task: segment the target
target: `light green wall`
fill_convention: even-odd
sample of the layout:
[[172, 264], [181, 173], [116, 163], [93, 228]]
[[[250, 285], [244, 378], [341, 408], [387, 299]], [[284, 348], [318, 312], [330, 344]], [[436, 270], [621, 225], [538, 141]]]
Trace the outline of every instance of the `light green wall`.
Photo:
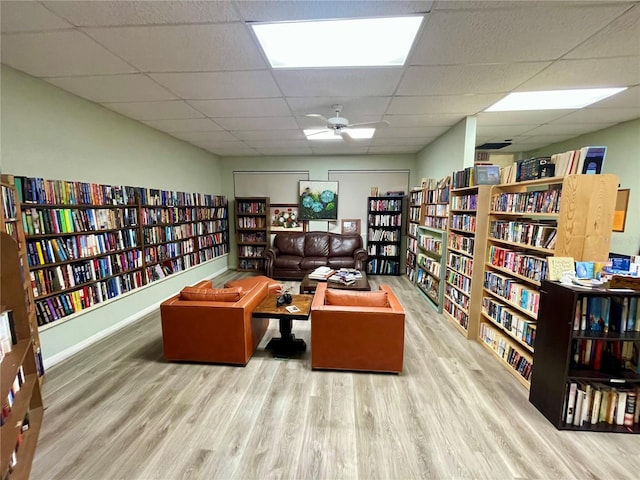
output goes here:
[[419, 184], [421, 178], [433, 178], [440, 179], [468, 166], [473, 166], [476, 134], [476, 117], [466, 117], [418, 153], [416, 163], [416, 175]]
[[[3, 66], [1, 82], [1, 167], [3, 173], [57, 179], [149, 187], [172, 190], [218, 194], [222, 193], [219, 158], [214, 155], [64, 91], [33, 77]], [[183, 286], [212, 275], [227, 268], [227, 256], [176, 275], [42, 331], [41, 340], [45, 361], [49, 362], [62, 357], [77, 346], [100, 336], [179, 290]]]
[[606, 129], [601, 130], [577, 137], [567, 141], [551, 145], [541, 149], [527, 153], [524, 158], [543, 155], [549, 155], [588, 146], [607, 146], [607, 153], [603, 169], [603, 173], [617, 174], [621, 189], [630, 188], [630, 194], [625, 232], [612, 232], [610, 251], [618, 253], [632, 255], [638, 254], [640, 246], [640, 118], [631, 121], [622, 123]]

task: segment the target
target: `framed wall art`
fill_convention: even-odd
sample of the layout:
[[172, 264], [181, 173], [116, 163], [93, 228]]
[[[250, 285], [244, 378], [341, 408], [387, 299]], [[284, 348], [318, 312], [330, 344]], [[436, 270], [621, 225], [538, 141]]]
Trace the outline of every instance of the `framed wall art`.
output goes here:
[[299, 218], [302, 220], [338, 220], [338, 182], [333, 181], [299, 181]]
[[361, 234], [361, 219], [341, 219], [341, 234]]
[[307, 222], [300, 219], [298, 205], [292, 204], [270, 204], [270, 232], [301, 232], [306, 231]]

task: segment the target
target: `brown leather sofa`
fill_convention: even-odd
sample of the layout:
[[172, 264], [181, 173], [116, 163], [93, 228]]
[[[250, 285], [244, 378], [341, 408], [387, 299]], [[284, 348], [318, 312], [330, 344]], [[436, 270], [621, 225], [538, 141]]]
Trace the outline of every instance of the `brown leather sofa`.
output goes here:
[[[233, 301], [183, 300], [180, 293], [160, 304], [164, 357], [171, 361], [187, 361], [244, 365], [248, 362], [268, 328], [269, 319], [252, 318], [252, 311], [268, 295], [269, 287], [268, 282], [259, 282], [243, 292], [239, 300]], [[211, 288], [211, 281], [203, 281], [194, 286], [200, 289]]]
[[305, 274], [320, 266], [328, 266], [335, 269], [344, 268], [350, 268], [363, 269], [367, 259], [367, 252], [363, 249], [362, 236], [355, 234], [339, 234], [328, 232], [296, 232], [292, 233], [279, 233], [275, 235], [273, 246], [265, 250], [266, 266], [267, 275], [272, 278], [291, 279], [302, 279]]
[[378, 292], [363, 292], [328, 289], [326, 283], [319, 283], [313, 300], [311, 314], [311, 369], [326, 369], [401, 373], [403, 366], [404, 338], [405, 311], [388, 285], [381, 285]]

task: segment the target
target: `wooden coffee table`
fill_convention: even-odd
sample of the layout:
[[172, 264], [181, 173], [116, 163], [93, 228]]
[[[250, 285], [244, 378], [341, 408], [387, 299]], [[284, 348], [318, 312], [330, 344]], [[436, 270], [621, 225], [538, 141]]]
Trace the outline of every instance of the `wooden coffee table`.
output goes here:
[[272, 350], [275, 357], [284, 358], [306, 351], [306, 343], [301, 339], [296, 339], [292, 331], [292, 320], [308, 320], [310, 315], [313, 295], [299, 294], [301, 295], [292, 295], [292, 303], [289, 305], [296, 305], [300, 310], [299, 312], [291, 313], [283, 306], [277, 307], [277, 299], [278, 295], [269, 295], [253, 310], [253, 316], [260, 318], [278, 318], [280, 323], [279, 328], [281, 336], [272, 338], [265, 348]]
[[302, 294], [310, 294], [315, 293], [317, 286], [319, 282], [327, 283], [328, 288], [361, 291], [370, 291], [371, 288], [365, 273], [361, 272], [363, 278], [357, 279], [352, 285], [344, 285], [336, 282], [326, 281], [321, 281], [310, 279], [308, 274], [305, 275], [301, 283], [299, 292]]

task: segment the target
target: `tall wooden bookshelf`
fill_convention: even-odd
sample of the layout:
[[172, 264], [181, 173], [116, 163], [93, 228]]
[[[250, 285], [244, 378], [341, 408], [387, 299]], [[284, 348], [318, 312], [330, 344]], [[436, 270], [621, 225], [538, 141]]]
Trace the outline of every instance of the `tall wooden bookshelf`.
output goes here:
[[24, 230], [26, 259], [29, 268], [30, 288], [34, 296], [37, 321], [40, 329], [45, 329], [59, 321], [170, 275], [228, 253], [228, 217], [226, 197], [155, 189], [14, 176], [13, 181], [22, 212], [20, 227]]
[[424, 190], [421, 188], [411, 189], [409, 196], [409, 209], [408, 207], [409, 217], [407, 231], [406, 271], [407, 278], [414, 284], [416, 280], [416, 273], [418, 249], [417, 243], [418, 233], [418, 228], [423, 217], [422, 211]]
[[615, 175], [574, 175], [492, 186], [491, 195], [483, 294], [479, 337], [485, 347], [499, 358], [506, 368], [528, 389], [534, 362], [540, 283], [546, 278], [548, 256], [572, 257], [576, 261], [606, 260], [608, 256], [618, 179]]
[[265, 272], [265, 259], [263, 255], [270, 239], [270, 226], [269, 217], [270, 201], [269, 197], [236, 197], [235, 201], [236, 229], [236, 240], [238, 264], [237, 271], [244, 271]]
[[0, 261], [2, 265], [0, 272], [0, 285], [2, 293], [2, 314], [10, 316], [14, 326], [15, 337], [11, 342], [11, 351], [5, 353], [1, 362], [0, 393], [3, 403], [3, 423], [0, 429], [0, 475], [4, 478], [28, 480], [43, 416], [43, 406], [39, 378], [39, 372], [36, 362], [35, 346], [30, 309], [24, 294], [23, 269], [21, 265], [21, 252], [11, 235], [1, 231], [0, 236]]
[[403, 222], [403, 208], [404, 196], [376, 196], [368, 198], [368, 225], [367, 248], [368, 252], [367, 273], [375, 275], [400, 275], [401, 269], [401, 253]]
[[467, 339], [477, 339], [482, 300], [483, 278], [483, 265], [485, 257], [490, 191], [490, 185], [480, 185], [455, 188], [450, 191], [450, 198], [447, 243], [444, 303], [443, 313], [459, 330]]

